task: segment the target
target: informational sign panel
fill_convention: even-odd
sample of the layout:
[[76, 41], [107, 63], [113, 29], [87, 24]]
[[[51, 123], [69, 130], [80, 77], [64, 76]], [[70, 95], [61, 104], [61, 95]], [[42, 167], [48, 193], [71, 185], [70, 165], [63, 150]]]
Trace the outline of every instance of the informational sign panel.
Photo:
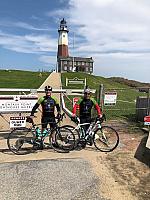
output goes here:
[[37, 95], [2, 95], [4, 96], [0, 96], [0, 113], [13, 112], [30, 112], [37, 101], [38, 97]]
[[24, 117], [18, 116], [20, 117], [10, 117], [10, 128], [14, 128], [25, 127], [26, 125], [26, 118]]
[[[79, 97], [74, 97], [73, 100], [73, 108], [74, 106], [79, 99]], [[77, 109], [79, 109], [79, 105], [78, 104]]]
[[117, 95], [117, 93], [115, 92], [105, 92], [104, 99], [104, 105], [116, 105]]
[[70, 79], [66, 78], [66, 86], [68, 86], [70, 84], [84, 84], [86, 87], [86, 78], [84, 79], [80, 79], [76, 77], [72, 79]]

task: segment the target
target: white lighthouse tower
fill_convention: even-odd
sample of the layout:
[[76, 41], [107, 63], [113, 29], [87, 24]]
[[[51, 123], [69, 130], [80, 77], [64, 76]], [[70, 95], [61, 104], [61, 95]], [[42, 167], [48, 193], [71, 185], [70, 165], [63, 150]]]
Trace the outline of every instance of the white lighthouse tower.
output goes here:
[[69, 30], [68, 32], [66, 21], [63, 19], [65, 18], [63, 18], [60, 23], [60, 28], [58, 30], [59, 34], [58, 43], [58, 49], [57, 56], [58, 58], [63, 57], [69, 57], [68, 46], [68, 34]]

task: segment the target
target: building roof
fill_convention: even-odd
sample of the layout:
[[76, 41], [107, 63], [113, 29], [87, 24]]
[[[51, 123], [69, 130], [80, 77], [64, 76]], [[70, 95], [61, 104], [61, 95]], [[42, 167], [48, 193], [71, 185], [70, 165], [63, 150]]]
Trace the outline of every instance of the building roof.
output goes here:
[[59, 57], [60, 60], [65, 60], [72, 61], [74, 58], [74, 61], [83, 61], [88, 62], [86, 61], [93, 62], [95, 61], [91, 58], [93, 57], [86, 58], [80, 57]]

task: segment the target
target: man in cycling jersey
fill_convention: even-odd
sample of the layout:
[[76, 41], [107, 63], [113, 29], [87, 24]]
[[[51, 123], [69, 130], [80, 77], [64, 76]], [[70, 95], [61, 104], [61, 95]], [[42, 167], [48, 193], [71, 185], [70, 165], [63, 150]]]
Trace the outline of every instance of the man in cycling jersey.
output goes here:
[[[72, 113], [73, 113], [73, 116], [71, 117], [76, 117], [76, 111], [78, 106], [79, 108], [79, 115], [81, 125], [83, 123], [90, 123], [91, 121], [91, 112], [93, 105], [97, 111], [98, 117], [102, 118], [102, 112], [98, 104], [91, 96], [91, 92], [89, 88], [85, 88], [87, 89], [84, 89], [84, 96], [78, 100], [76, 104], [74, 105]], [[88, 129], [89, 125], [85, 125], [87, 126], [84, 126], [84, 130], [86, 131]]]
[[60, 115], [60, 107], [58, 101], [55, 97], [51, 96], [52, 92], [52, 87], [48, 85], [49, 86], [45, 86], [45, 93], [46, 95], [42, 97], [39, 98], [37, 102], [32, 109], [31, 114], [31, 118], [33, 117], [36, 110], [41, 104], [42, 108], [42, 115], [41, 120], [42, 126], [42, 130], [43, 132], [45, 128], [46, 129], [48, 124], [50, 124], [50, 128], [51, 126], [53, 129], [55, 122], [55, 113], [54, 115], [55, 108], [56, 106], [57, 112], [57, 117], [61, 116]]

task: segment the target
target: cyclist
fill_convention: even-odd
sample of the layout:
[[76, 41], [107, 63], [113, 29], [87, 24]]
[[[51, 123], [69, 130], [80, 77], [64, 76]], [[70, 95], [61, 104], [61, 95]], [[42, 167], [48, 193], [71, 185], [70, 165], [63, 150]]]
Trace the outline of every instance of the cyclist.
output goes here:
[[[51, 96], [52, 92], [52, 87], [48, 85], [46, 86], [45, 87], [45, 93], [46, 95], [42, 97], [39, 98], [37, 102], [32, 109], [30, 117], [32, 118], [33, 117], [36, 110], [41, 104], [42, 108], [42, 115], [41, 119], [42, 127], [42, 131], [44, 134], [44, 131], [47, 127], [48, 124], [50, 124], [50, 127], [53, 128], [54, 128], [55, 122], [55, 113], [54, 115], [55, 108], [56, 106], [57, 112], [57, 117], [59, 117], [61, 116], [60, 111], [60, 107], [58, 101], [55, 97]], [[53, 139], [53, 143], [55, 143], [55, 139]]]
[[[72, 117], [75, 118], [76, 116], [76, 111], [78, 106], [79, 108], [79, 115], [81, 125], [83, 123], [90, 123], [91, 121], [91, 112], [93, 105], [97, 111], [98, 117], [100, 118], [102, 117], [102, 113], [101, 109], [98, 104], [91, 96], [91, 90], [89, 88], [85, 88], [84, 91], [84, 96], [77, 101], [73, 108], [72, 114], [73, 113]], [[86, 131], [89, 127], [91, 125], [86, 125], [83, 127], [85, 131], [86, 133]]]

